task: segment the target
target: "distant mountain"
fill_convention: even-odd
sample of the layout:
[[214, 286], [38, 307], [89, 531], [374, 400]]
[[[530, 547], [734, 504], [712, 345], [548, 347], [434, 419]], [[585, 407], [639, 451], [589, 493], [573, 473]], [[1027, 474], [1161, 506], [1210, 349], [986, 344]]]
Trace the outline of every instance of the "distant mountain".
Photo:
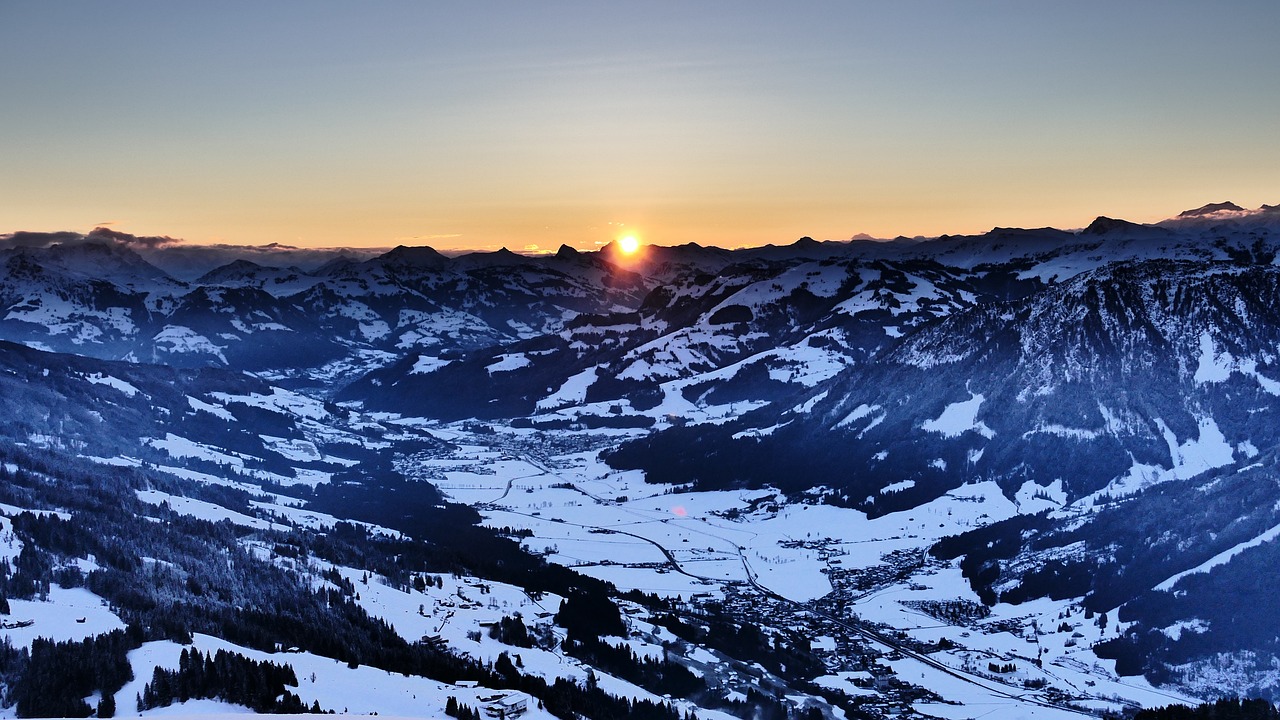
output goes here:
[[1211, 215], [1221, 214], [1225, 212], [1245, 212], [1245, 209], [1229, 201], [1228, 202], [1210, 203], [1195, 209], [1184, 211], [1178, 214], [1177, 218], [1196, 218]]
[[[997, 481], [1011, 497], [1051, 491], [1067, 504], [1093, 495], [1189, 475], [1243, 459], [1280, 442], [1268, 420], [1273, 392], [1280, 392], [1280, 372], [1271, 349], [1280, 341], [1280, 269], [1270, 266], [1152, 261], [1100, 268], [1016, 301], [977, 303], [920, 328], [878, 354], [820, 384], [820, 397], [799, 412], [774, 407], [723, 425], [657, 434], [615, 454], [615, 463], [646, 468], [667, 479], [709, 486], [779, 484], [800, 491], [812, 476], [838, 491], [841, 501], [874, 514], [923, 503], [976, 476]], [[1238, 418], [1240, 404], [1260, 409]]]
[[337, 257], [312, 272], [236, 259], [187, 282], [173, 279], [125, 244], [104, 242], [79, 242], [10, 249], [0, 270], [0, 337], [47, 348], [108, 358], [158, 361], [188, 367], [211, 366], [273, 371], [278, 378], [332, 377], [335, 361], [346, 371], [380, 363], [405, 349], [425, 347], [448, 353], [527, 338], [557, 328], [574, 315], [635, 309], [649, 289], [643, 278], [589, 255], [530, 258], [506, 252], [448, 258], [429, 248], [398, 248], [365, 261]]

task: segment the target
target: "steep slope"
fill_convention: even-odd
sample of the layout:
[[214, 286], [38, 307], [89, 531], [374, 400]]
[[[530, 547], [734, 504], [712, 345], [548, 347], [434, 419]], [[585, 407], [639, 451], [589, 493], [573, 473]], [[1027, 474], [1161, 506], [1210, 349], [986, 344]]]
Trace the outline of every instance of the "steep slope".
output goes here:
[[539, 422], [562, 423], [615, 405], [661, 419], [684, 408], [740, 402], [766, 402], [801, 393], [849, 366], [866, 360], [910, 328], [996, 297], [1020, 296], [1040, 286], [1037, 281], [995, 280], [998, 273], [957, 271], [928, 261], [858, 263], [847, 259], [796, 260], [756, 260], [728, 265], [714, 274], [696, 268], [653, 290], [635, 312], [579, 315], [556, 334], [479, 350], [461, 359], [417, 354], [370, 374], [347, 388], [339, 397], [364, 402], [367, 407], [444, 418], [544, 415]]
[[[757, 485], [772, 482], [797, 491], [819, 485], [833, 488], [840, 501], [874, 512], [915, 505], [974, 477], [996, 480], [1009, 494], [1051, 487], [1069, 502], [1135, 477], [1174, 478], [1235, 461], [1244, 442], [1263, 449], [1277, 442], [1269, 400], [1277, 390], [1274, 348], [1280, 336], [1280, 271], [1270, 266], [1154, 262], [1121, 265], [1090, 272], [1022, 301], [987, 304], [952, 314], [910, 335], [866, 365], [846, 371], [824, 388], [820, 399], [802, 412], [768, 411], [725, 427], [660, 435], [619, 451], [613, 460], [623, 467], [642, 467], [662, 481]], [[767, 437], [743, 436], [751, 427], [772, 427]]]
[[[44, 253], [22, 249], [5, 253], [0, 271], [0, 331], [6, 339], [73, 352], [120, 357], [135, 343], [141, 334], [140, 326], [150, 314], [144, 294], [114, 282], [109, 277], [89, 275], [77, 269], [93, 261], [76, 262], [65, 251], [47, 258]], [[106, 254], [89, 251], [92, 255]]]
[[368, 369], [415, 348], [450, 354], [555, 332], [577, 314], [634, 310], [650, 288], [645, 278], [592, 256], [565, 249], [556, 256], [533, 258], [503, 252], [447, 258], [428, 248], [399, 248], [365, 261], [335, 259], [310, 274], [295, 267], [277, 268], [241, 259], [213, 269], [189, 283], [175, 281], [122, 244], [86, 241], [7, 250], [0, 271], [0, 337], [35, 346], [109, 359], [130, 359], [191, 367], [216, 366], [268, 373], [277, 379], [314, 384]]

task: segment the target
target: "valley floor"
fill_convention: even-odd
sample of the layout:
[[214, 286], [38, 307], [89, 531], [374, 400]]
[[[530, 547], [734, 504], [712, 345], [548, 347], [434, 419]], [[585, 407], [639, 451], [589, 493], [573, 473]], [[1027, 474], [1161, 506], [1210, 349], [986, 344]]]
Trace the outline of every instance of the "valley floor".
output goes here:
[[[993, 483], [968, 484], [925, 506], [872, 519], [857, 511], [823, 504], [819, 495], [797, 503], [772, 490], [697, 492], [645, 482], [639, 472], [615, 472], [598, 459], [600, 450], [617, 442], [617, 436], [565, 435], [549, 451], [547, 439], [534, 431], [497, 427], [495, 434], [473, 434], [454, 428], [430, 429], [460, 448], [449, 456], [414, 458], [402, 470], [436, 482], [452, 499], [479, 508], [489, 525], [533, 532], [523, 544], [555, 562], [630, 589], [677, 598], [692, 615], [708, 603], [725, 605], [736, 617], [761, 627], [797, 629], [812, 638], [830, 673], [816, 683], [855, 696], [866, 709], [881, 712], [910, 710], [928, 717], [1066, 717], [1194, 700], [1155, 688], [1140, 678], [1118, 678], [1112, 662], [1099, 660], [1090, 649], [1092, 643], [1121, 633], [1123, 624], [1090, 617], [1073, 601], [1042, 601], [947, 616], [948, 607], [984, 610], [957, 567], [928, 556], [927, 550], [936, 540], [1009, 517], [1020, 511]], [[756, 682], [729, 672], [719, 678], [727, 689]], [[644, 623], [632, 622], [633, 633], [643, 634]]]
[[[820, 492], [797, 501], [771, 489], [705, 492], [646, 482], [638, 472], [614, 472], [599, 455], [626, 437], [626, 431], [551, 434], [502, 426], [443, 425], [398, 418], [379, 419], [420, 437], [424, 433], [449, 442], [449, 449], [406, 456], [398, 468], [409, 478], [432, 482], [451, 499], [478, 509], [487, 524], [521, 538], [527, 550], [591, 577], [672, 600], [681, 618], [695, 622], [721, 609], [736, 622], [806, 637], [825, 668], [824, 674], [799, 687], [762, 667], [680, 639], [637, 604], [621, 601], [629, 635], [604, 640], [647, 658], [675, 660], [727, 699], [745, 700], [753, 690], [773, 693], [799, 708], [817, 708], [825, 717], [846, 718], [822, 693], [841, 692], [857, 710], [874, 717], [901, 716], [944, 718], [1069, 718], [1193, 700], [1153, 688], [1140, 678], [1119, 678], [1089, 647], [1122, 631], [1121, 623], [1087, 616], [1075, 601], [1044, 601], [984, 608], [954, 564], [941, 562], [926, 552], [938, 539], [1010, 517], [1021, 510], [991, 483], [968, 484], [923, 507], [870, 519], [860, 512], [824, 504]], [[507, 655], [527, 674], [593, 683], [615, 696], [663, 702], [670, 699], [584, 664], [561, 649], [564, 631], [552, 621], [562, 598], [464, 576], [439, 576], [424, 589], [397, 586], [364, 569], [284, 556], [248, 535], [242, 543], [257, 556], [312, 578], [318, 588], [336, 573], [356, 590], [359, 604], [409, 642], [438, 643], [490, 664]], [[261, 661], [288, 662], [301, 681], [293, 692], [306, 704], [350, 715], [442, 717], [449, 698], [478, 709], [497, 703], [505, 693], [359, 667], [285, 647], [272, 654], [251, 650], [208, 635], [195, 635], [192, 646], [206, 653], [224, 649]], [[13, 600], [4, 630], [13, 645], [29, 646], [37, 636], [74, 641], [124, 626], [104, 602], [83, 588], [63, 589], [54, 584], [45, 600]], [[284, 522], [331, 528], [336, 518], [297, 507], [285, 498], [255, 504], [255, 516], [157, 491], [139, 491], [140, 500], [185, 514], [253, 529], [287, 527]], [[155, 640], [128, 654], [135, 678], [115, 694], [119, 715], [207, 716], [244, 710], [218, 701], [198, 700], [137, 713], [137, 701], [156, 668], [174, 669], [184, 645]], [[490, 634], [495, 623], [515, 614], [546, 641], [531, 649], [506, 645]], [[11, 560], [20, 552], [8, 519], [0, 519], [0, 554]], [[677, 699], [674, 706], [708, 720], [729, 720], [734, 716]], [[533, 703], [523, 718], [551, 718]], [[177, 440], [170, 443], [179, 452], [195, 452]], [[190, 476], [191, 470], [159, 469]], [[130, 464], [121, 457], [103, 464]], [[200, 481], [228, 483], [205, 475]]]

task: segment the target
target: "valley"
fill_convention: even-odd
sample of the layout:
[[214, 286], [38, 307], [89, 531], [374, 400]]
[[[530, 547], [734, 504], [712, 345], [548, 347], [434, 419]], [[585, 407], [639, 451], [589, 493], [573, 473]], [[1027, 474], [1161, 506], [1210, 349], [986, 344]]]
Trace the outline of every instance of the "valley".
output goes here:
[[[646, 484], [636, 473], [612, 471], [589, 451], [531, 460], [529, 431], [502, 429], [507, 441], [494, 446], [491, 434], [466, 437], [457, 457], [420, 463], [450, 466], [436, 484], [448, 495], [478, 508], [490, 526], [530, 530], [524, 545], [556, 562], [611, 582], [621, 590], [633, 589], [679, 599], [685, 612], [696, 618], [710, 604], [758, 627], [790, 630], [814, 639], [826, 672], [812, 683], [851, 694], [858, 708], [877, 713], [913, 708], [932, 717], [949, 717], [946, 706], [987, 707], [1009, 717], [1039, 709], [1038, 717], [1072, 717], [1133, 706], [1187, 702], [1189, 698], [1117, 677], [1112, 663], [1097, 661], [1088, 648], [1107, 634], [1119, 634], [1122, 625], [1083, 621], [1085, 610], [1066, 602], [1003, 608], [979, 618], [961, 616], [949, 623], [936, 615], [943, 606], [984, 608], [971, 591], [955, 594], [966, 582], [927, 551], [939, 539], [1019, 513], [994, 485], [966, 487], [911, 511], [870, 519], [855, 511], [789, 500], [776, 491], [702, 492]], [[1072, 620], [1042, 630], [1039, 620], [1051, 614]], [[584, 445], [610, 445], [615, 439], [586, 437]], [[990, 664], [1019, 666], [1010, 672], [988, 672]]]
[[981, 236], [857, 243], [812, 242], [741, 250], [654, 247], [630, 260], [605, 251], [526, 257], [505, 251], [450, 257], [419, 247], [284, 268], [224, 247], [180, 278], [163, 270], [182, 259], [100, 235], [3, 250], [0, 296], [0, 534], [0, 717], [327, 711], [417, 717], [518, 713], [528, 717], [805, 719], [1125, 716], [1143, 708], [1237, 696], [1274, 699], [1280, 687], [1280, 614], [1264, 581], [1279, 552], [1280, 215], [1213, 206], [1151, 226], [1101, 218], [1081, 231], [999, 229]]

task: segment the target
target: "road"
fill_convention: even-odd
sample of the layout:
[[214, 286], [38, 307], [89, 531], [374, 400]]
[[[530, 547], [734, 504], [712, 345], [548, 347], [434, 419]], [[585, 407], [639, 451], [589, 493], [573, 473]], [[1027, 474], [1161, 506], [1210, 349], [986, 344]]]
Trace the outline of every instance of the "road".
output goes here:
[[[986, 692], [1018, 702], [1088, 717], [1095, 717], [1092, 713], [1037, 697], [1021, 688], [963, 672], [902, 644], [894, 638], [883, 634], [861, 623], [832, 615], [811, 604], [802, 603], [789, 599], [759, 582], [741, 546], [731, 543], [741, 561], [747, 581], [757, 592], [790, 607], [797, 613], [806, 613], [834, 624], [867, 641], [912, 659], [948, 676], [979, 688]], [[643, 541], [657, 548], [675, 571], [693, 579], [718, 583], [726, 582], [724, 578], [703, 576], [685, 569], [672, 551], [657, 540], [633, 532], [584, 523], [556, 520], [564, 524], [587, 529], [622, 535]], [[594, 501], [603, 504], [610, 501], [595, 495], [573, 482], [573, 489]], [[529, 457], [520, 457], [526, 462], [553, 477], [556, 472]], [[509, 481], [506, 490], [495, 502], [504, 499], [512, 487]], [[510, 508], [503, 508], [507, 512], [534, 517]]]
[[789, 605], [798, 612], [804, 612], [832, 623], [871, 642], [927, 665], [949, 676], [981, 688], [996, 695], [1021, 702], [1095, 718], [1093, 713], [1041, 699], [1024, 692], [1013, 692], [1015, 687], [969, 674], [951, 667], [925, 654], [906, 646], [894, 639], [855, 621], [850, 621], [830, 614], [810, 604], [804, 604], [788, 599], [758, 582], [744, 555], [742, 559], [749, 583], [759, 592], [775, 600]]

